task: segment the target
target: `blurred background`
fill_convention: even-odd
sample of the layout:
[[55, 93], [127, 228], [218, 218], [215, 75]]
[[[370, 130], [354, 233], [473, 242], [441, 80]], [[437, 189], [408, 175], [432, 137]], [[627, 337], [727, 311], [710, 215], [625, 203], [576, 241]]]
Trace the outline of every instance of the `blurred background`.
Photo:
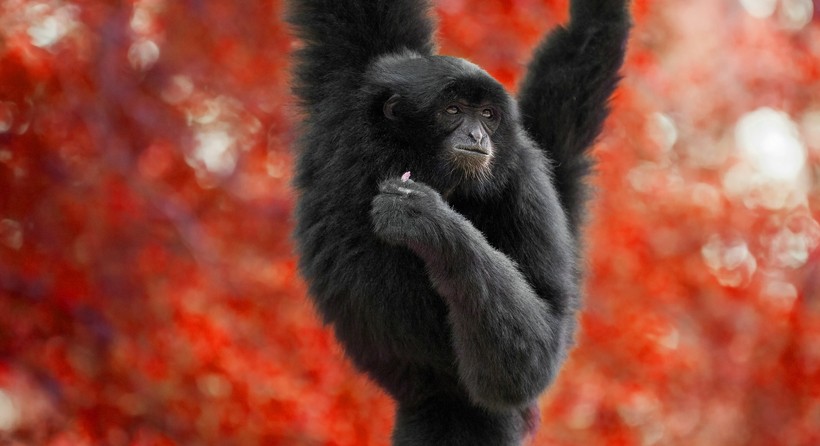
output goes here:
[[[349, 365], [329, 331], [319, 323], [296, 271], [290, 240], [292, 142], [298, 117], [289, 90], [289, 53], [295, 45], [282, 21], [283, 1], [133, 0], [3, 0], [0, 4], [0, 445], [387, 445], [393, 421], [393, 402]], [[820, 2], [809, 0], [633, 0], [634, 26], [622, 85], [613, 99], [613, 114], [595, 150], [599, 165], [588, 235], [587, 295], [577, 345], [559, 379], [542, 398], [542, 423], [535, 445], [820, 445]], [[436, 0], [442, 52], [472, 59], [514, 91], [533, 46], [547, 29], [567, 19], [567, 0]]]

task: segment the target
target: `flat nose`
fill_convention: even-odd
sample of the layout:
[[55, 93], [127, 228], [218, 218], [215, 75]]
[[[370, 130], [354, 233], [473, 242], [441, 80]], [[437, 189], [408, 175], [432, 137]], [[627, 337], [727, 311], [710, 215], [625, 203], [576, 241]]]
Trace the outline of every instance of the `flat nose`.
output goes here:
[[480, 128], [482, 127], [477, 127], [473, 129], [472, 129], [469, 134], [473, 141], [479, 144], [481, 144], [486, 136], [485, 132]]

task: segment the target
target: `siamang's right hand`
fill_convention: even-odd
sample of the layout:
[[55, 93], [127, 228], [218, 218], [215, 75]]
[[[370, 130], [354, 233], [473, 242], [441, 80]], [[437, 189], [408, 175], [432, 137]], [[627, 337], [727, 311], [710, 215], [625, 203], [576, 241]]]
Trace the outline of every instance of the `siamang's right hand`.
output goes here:
[[442, 237], [442, 223], [446, 223], [447, 215], [453, 212], [444, 201], [438, 192], [424, 183], [400, 178], [392, 178], [382, 182], [379, 186], [379, 192], [372, 201], [371, 214], [375, 234], [383, 240], [391, 244], [402, 245], [410, 244], [416, 246], [434, 243]]

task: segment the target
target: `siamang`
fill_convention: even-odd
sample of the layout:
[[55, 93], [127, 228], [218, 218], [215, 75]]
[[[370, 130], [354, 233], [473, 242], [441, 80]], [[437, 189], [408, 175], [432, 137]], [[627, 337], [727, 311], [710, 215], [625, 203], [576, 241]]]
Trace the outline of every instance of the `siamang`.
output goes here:
[[571, 0], [569, 23], [553, 30], [537, 48], [515, 99], [483, 69], [465, 60], [436, 54], [429, 0], [290, 0], [288, 19], [301, 42], [294, 55], [293, 87], [304, 116], [297, 145], [294, 184], [297, 193], [294, 234], [300, 269], [319, 314], [331, 326], [349, 358], [397, 401], [393, 445], [519, 445], [535, 428], [539, 417], [535, 401], [557, 374], [573, 341], [581, 290], [580, 243], [592, 161], [588, 150], [601, 131], [624, 57], [630, 22], [627, 0]]

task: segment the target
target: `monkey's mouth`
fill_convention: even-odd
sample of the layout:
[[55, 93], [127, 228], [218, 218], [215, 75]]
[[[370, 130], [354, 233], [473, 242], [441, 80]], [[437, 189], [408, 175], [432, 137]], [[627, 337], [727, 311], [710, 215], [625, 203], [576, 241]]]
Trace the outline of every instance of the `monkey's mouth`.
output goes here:
[[490, 156], [490, 151], [487, 149], [480, 146], [455, 145], [455, 150], [462, 152], [466, 152], [473, 155], [486, 156], [484, 157]]

